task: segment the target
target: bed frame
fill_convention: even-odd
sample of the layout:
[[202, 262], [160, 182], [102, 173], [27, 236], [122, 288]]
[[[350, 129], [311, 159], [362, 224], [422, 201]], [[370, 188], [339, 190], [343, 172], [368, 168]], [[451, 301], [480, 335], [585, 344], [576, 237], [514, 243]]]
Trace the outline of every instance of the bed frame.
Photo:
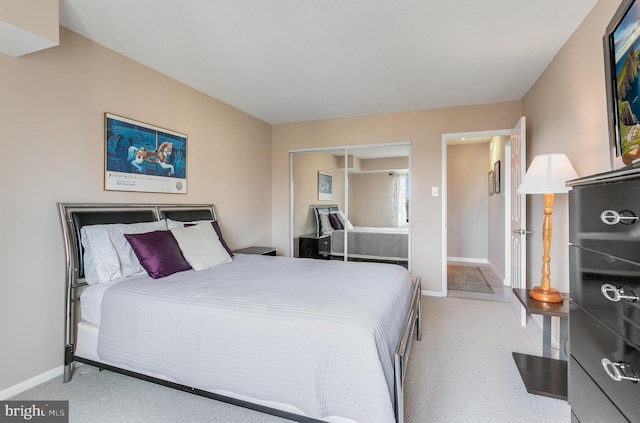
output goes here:
[[[76, 309], [80, 300], [80, 292], [87, 284], [84, 278], [83, 251], [81, 243], [81, 228], [86, 225], [103, 224], [151, 222], [166, 218], [178, 221], [217, 220], [213, 204], [113, 204], [91, 203], [57, 203], [61, 222], [65, 253], [65, 268], [66, 272], [64, 362], [63, 383], [71, 381], [74, 361], [91, 365], [191, 393], [295, 421], [304, 422], [321, 422], [320, 420], [209, 392], [108, 365], [74, 355], [79, 314]], [[403, 395], [406, 370], [413, 339], [420, 340], [422, 332], [421, 315], [421, 280], [419, 276], [415, 281], [410, 308], [407, 313], [402, 334], [395, 353], [395, 389], [396, 419], [397, 423], [404, 423], [404, 400]]]

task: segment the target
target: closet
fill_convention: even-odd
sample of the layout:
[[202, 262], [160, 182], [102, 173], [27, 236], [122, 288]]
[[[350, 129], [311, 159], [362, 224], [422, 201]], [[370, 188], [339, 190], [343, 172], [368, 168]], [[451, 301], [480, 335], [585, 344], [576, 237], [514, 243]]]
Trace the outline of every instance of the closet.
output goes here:
[[[291, 249], [292, 256], [339, 260], [378, 261], [397, 262], [408, 267], [410, 227], [410, 161], [411, 145], [407, 142], [397, 143], [373, 144], [360, 146], [322, 148], [290, 151], [290, 193]], [[328, 231], [323, 232], [318, 226], [319, 219], [316, 211], [325, 212], [325, 206], [333, 212], [339, 210], [344, 233]], [[370, 235], [377, 238], [364, 238], [362, 231], [385, 232], [404, 232], [404, 235]], [[377, 241], [383, 238], [396, 240], [398, 248], [383, 246], [387, 241]], [[372, 250], [359, 244], [363, 242], [370, 247], [379, 247]], [[362, 239], [375, 239], [376, 241], [359, 241]]]

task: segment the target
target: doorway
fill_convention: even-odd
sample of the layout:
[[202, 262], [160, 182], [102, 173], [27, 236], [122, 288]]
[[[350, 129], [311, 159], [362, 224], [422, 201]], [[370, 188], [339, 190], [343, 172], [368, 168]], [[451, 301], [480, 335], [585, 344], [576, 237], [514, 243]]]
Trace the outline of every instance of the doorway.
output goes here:
[[[510, 283], [505, 270], [506, 228], [505, 219], [506, 204], [509, 200], [509, 194], [505, 188], [509, 182], [509, 173], [505, 166], [505, 148], [512, 130], [493, 130], [462, 133], [443, 134], [442, 141], [443, 197], [442, 201], [443, 235], [442, 291], [444, 296], [449, 296], [506, 302], [510, 301]], [[459, 273], [465, 275], [469, 274], [484, 280], [487, 290], [476, 290], [473, 283], [467, 288], [453, 285], [450, 289], [447, 283], [450, 275], [454, 277]]]

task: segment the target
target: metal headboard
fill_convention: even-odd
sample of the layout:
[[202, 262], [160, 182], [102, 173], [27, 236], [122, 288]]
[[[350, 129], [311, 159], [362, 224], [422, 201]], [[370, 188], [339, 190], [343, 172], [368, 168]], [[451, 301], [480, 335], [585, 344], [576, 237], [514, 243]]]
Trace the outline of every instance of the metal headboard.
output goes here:
[[339, 211], [339, 206], [336, 204], [320, 204], [318, 205], [311, 205], [312, 210], [313, 208], [316, 224], [316, 234], [321, 234], [321, 227], [320, 214], [327, 214], [330, 212]]
[[57, 203], [62, 228], [65, 253], [66, 287], [65, 318], [65, 338], [64, 381], [69, 381], [71, 377], [71, 366], [73, 359], [76, 326], [74, 304], [79, 301], [79, 297], [74, 293], [77, 289], [87, 285], [84, 275], [83, 249], [81, 239], [81, 230], [83, 226], [100, 224], [131, 223], [150, 222], [165, 219], [180, 221], [217, 220], [213, 204], [114, 204], [94, 203]]

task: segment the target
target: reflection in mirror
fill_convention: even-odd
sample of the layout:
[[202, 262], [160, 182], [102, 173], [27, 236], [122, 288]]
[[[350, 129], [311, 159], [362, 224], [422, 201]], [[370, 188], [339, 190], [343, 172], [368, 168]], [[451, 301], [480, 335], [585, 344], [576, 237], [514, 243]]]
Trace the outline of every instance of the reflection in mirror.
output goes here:
[[[293, 231], [295, 256], [341, 260], [390, 262], [408, 267], [409, 247], [409, 168], [410, 144], [391, 144], [325, 151], [315, 151], [292, 154], [293, 196]], [[332, 193], [330, 198], [321, 196], [322, 188], [319, 184], [325, 173], [331, 176]]]

